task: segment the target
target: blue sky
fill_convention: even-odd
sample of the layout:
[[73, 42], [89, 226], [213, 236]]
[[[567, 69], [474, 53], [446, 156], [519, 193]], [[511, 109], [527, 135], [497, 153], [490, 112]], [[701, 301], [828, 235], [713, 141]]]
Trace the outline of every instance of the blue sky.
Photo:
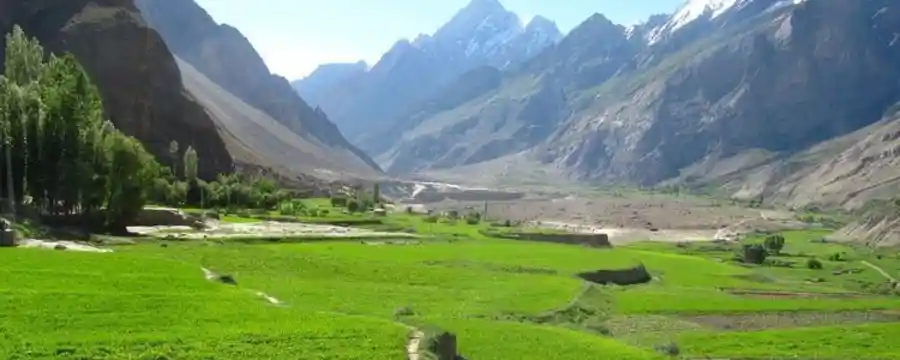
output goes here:
[[[220, 23], [227, 23], [239, 29], [253, 44], [273, 72], [292, 80], [305, 76], [321, 63], [367, 61], [372, 64], [400, 38], [412, 38], [421, 33], [432, 33], [469, 2], [468, 0], [209, 0], [195, 0], [202, 6]], [[567, 32], [595, 12], [602, 13], [615, 22], [625, 24], [638, 23], [653, 13], [672, 12], [685, 0], [499, 0], [505, 7], [516, 13], [525, 21], [538, 14], [555, 21], [563, 32]]]

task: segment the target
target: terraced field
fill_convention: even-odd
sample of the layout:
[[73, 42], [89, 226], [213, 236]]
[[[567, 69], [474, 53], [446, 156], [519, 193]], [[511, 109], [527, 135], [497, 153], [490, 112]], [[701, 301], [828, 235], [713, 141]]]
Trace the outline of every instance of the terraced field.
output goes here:
[[[842, 245], [813, 243], [808, 232], [787, 233], [786, 260], [800, 252], [829, 254], [839, 249], [848, 250], [847, 260], [824, 261], [825, 269], [738, 266], [727, 260], [733, 250], [722, 244], [645, 244], [609, 249], [491, 239], [477, 234], [481, 225], [432, 225], [442, 236], [422, 242], [372, 245], [363, 241], [251, 244], [240, 242], [139, 240], [136, 245], [115, 246], [113, 253], [85, 253], [32, 249], [2, 249], [0, 255], [0, 358], [19, 359], [67, 358], [96, 359], [405, 359], [405, 344], [412, 327], [435, 327], [456, 333], [460, 355], [468, 359], [664, 359], [670, 355], [738, 359], [895, 359], [900, 357], [900, 297], [874, 294], [866, 284], [885, 281], [872, 269], [834, 276], [835, 271], [868, 259], [894, 272], [897, 254], [868, 254]], [[575, 275], [587, 271], [624, 268], [643, 263], [653, 276], [651, 283], [626, 286], [588, 284]], [[234, 277], [236, 286], [206, 280], [202, 268]], [[427, 226], [407, 216], [397, 220], [425, 235]], [[260, 291], [278, 300], [276, 305], [259, 296]], [[824, 281], [808, 281], [815, 275]]]

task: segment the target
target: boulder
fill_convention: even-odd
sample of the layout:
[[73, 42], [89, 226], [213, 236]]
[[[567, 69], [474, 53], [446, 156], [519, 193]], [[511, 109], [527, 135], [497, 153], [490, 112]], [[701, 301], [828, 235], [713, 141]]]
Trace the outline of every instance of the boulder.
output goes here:
[[16, 232], [11, 229], [7, 228], [8, 229], [0, 230], [0, 247], [13, 247], [17, 245], [16, 238]]

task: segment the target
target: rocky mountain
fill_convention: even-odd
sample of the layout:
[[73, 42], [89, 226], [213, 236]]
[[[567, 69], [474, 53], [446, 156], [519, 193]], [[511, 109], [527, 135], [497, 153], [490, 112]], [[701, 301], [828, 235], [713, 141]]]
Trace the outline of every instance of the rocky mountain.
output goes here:
[[[192, 0], [134, 0], [148, 24], [158, 31], [172, 52], [208, 79], [246, 104], [278, 122], [282, 127], [295, 133], [304, 143], [304, 147], [320, 147], [319, 156], [314, 159], [310, 158], [308, 152], [298, 149], [291, 162], [329, 163], [339, 167], [328, 169], [369, 174], [377, 173], [380, 169], [368, 156], [347, 141], [338, 129], [322, 111], [311, 107], [297, 95], [287, 80], [271, 73], [263, 60], [250, 43], [238, 30], [228, 25], [218, 25], [209, 14]], [[329, 154], [334, 154], [335, 159], [325, 159]], [[279, 153], [269, 157], [281, 157]], [[270, 134], [274, 139], [279, 134]]]
[[355, 77], [362, 76], [368, 69], [368, 65], [365, 61], [360, 61], [355, 63], [340, 63], [324, 64], [319, 66], [309, 75], [302, 79], [291, 82], [292, 87], [296, 90], [298, 94], [312, 106], [318, 106], [323, 100], [318, 97], [333, 90], [333, 87]]
[[[37, 38], [47, 50], [56, 53], [71, 52], [82, 64], [101, 92], [106, 113], [118, 128], [142, 141], [146, 147], [162, 161], [168, 160], [168, 145], [171, 140], [194, 147], [203, 160], [199, 167], [200, 176], [209, 177], [233, 169], [232, 158], [214, 120], [190, 92], [185, 91], [176, 62], [158, 33], [147, 26], [131, 0], [0, 0], [0, 31], [7, 34], [17, 23], [29, 35]], [[5, 45], [5, 38], [0, 40], [0, 63]]]
[[376, 155], [391, 172], [425, 172], [443, 169], [474, 169], [469, 178], [507, 171], [515, 163], [517, 178], [530, 168], [547, 176], [594, 183], [659, 184], [678, 183], [726, 190], [739, 197], [761, 197], [798, 206], [821, 204], [855, 207], [872, 198], [896, 191], [899, 184], [892, 146], [893, 108], [900, 98], [900, 41], [900, 3], [887, 0], [693, 0], [671, 17], [654, 16], [642, 25], [625, 28], [595, 14], [556, 44], [516, 69], [505, 72], [499, 86], [485, 86], [466, 95], [461, 103], [420, 118], [396, 136], [397, 142]]
[[390, 126], [408, 113], [414, 105], [426, 100], [454, 82], [461, 74], [483, 66], [489, 66], [499, 69], [512, 69], [557, 41], [562, 36], [553, 22], [538, 16], [523, 26], [517, 15], [507, 10], [496, 0], [472, 0], [470, 4], [458, 12], [451, 20], [432, 35], [421, 35], [412, 41], [400, 40], [367, 72], [340, 79], [340, 83], [307, 84], [314, 81], [313, 77], [295, 83], [295, 87], [309, 89], [323, 109], [352, 141], [373, 130]]

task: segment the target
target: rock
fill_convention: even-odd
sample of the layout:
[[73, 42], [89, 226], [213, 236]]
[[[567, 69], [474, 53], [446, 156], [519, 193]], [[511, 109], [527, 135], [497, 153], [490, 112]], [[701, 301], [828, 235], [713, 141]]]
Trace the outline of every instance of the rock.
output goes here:
[[429, 345], [429, 351], [437, 356], [437, 360], [454, 360], [458, 359], [457, 346], [457, 338], [455, 334], [445, 331], [436, 335], [435, 335]]
[[195, 222], [192, 218], [176, 208], [150, 207], [144, 207], [138, 214], [130, 225], [131, 226], [192, 226]]
[[17, 245], [16, 238], [17, 233], [11, 229], [6, 229], [4, 230], [0, 230], [0, 247], [13, 247]]
[[237, 285], [237, 283], [235, 279], [230, 275], [222, 275], [218, 277], [219, 281], [225, 284], [232, 285]]

